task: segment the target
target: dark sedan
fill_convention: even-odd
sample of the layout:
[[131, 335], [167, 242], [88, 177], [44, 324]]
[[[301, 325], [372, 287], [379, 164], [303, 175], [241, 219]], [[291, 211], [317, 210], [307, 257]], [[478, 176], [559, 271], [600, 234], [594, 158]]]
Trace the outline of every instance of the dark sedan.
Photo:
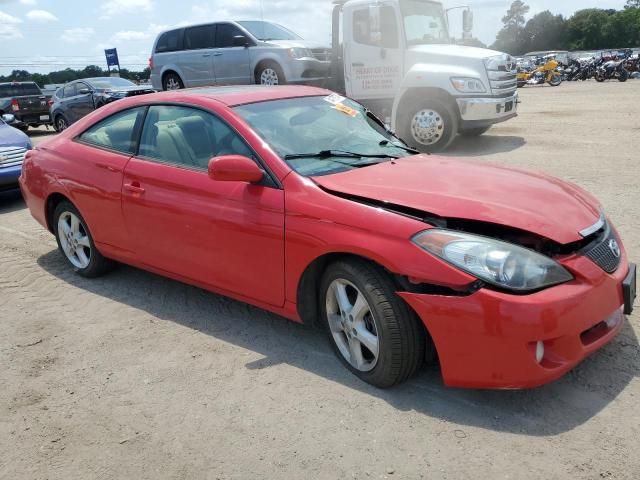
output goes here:
[[151, 87], [140, 86], [128, 80], [116, 77], [97, 77], [73, 81], [56, 91], [51, 100], [51, 114], [56, 130], [60, 132], [91, 112], [111, 102], [127, 97], [146, 94], [155, 92]]

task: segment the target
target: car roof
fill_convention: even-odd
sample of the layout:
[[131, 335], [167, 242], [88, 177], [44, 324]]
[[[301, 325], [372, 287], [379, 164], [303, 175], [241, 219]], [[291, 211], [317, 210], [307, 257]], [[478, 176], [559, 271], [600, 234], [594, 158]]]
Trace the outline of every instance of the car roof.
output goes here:
[[158, 95], [169, 95], [179, 93], [190, 97], [190, 95], [214, 99], [230, 107], [253, 103], [258, 103], [262, 102], [282, 99], [329, 95], [333, 92], [321, 88], [306, 86], [272, 86], [251, 85], [247, 86], [233, 86], [211, 87], [195, 88], [170, 92], [165, 92]]

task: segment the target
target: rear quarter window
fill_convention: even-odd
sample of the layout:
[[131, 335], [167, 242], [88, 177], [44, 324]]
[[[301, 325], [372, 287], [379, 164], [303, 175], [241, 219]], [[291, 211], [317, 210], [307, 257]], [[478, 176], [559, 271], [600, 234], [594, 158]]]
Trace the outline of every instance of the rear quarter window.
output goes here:
[[175, 30], [163, 33], [159, 38], [156, 47], [155, 53], [171, 52], [180, 50], [184, 47], [182, 46], [183, 40], [183, 31], [185, 31], [181, 29], [179, 30]]
[[95, 124], [81, 134], [78, 138], [81, 142], [94, 146], [104, 148], [125, 154], [134, 154], [137, 146], [136, 133], [141, 125], [142, 120], [146, 107], [138, 107], [116, 113]]

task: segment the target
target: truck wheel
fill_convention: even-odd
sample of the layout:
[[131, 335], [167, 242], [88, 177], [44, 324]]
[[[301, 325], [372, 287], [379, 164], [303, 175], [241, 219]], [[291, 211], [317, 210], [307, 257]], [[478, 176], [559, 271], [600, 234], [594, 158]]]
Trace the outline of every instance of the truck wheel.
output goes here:
[[454, 139], [458, 132], [458, 123], [457, 116], [445, 102], [435, 99], [428, 99], [418, 103], [403, 116], [399, 130], [402, 139], [422, 152], [433, 153], [442, 151], [448, 147]]
[[165, 74], [163, 78], [163, 82], [162, 83], [164, 91], [173, 90], [184, 89], [184, 85], [180, 77], [176, 74], [172, 72], [168, 72], [170, 73]]
[[460, 135], [468, 137], [475, 137], [480, 136], [487, 132], [491, 127], [492, 126], [487, 126], [489, 127], [473, 128], [462, 130], [460, 131]]
[[257, 68], [255, 78], [256, 84], [271, 86], [282, 85], [286, 84], [286, 78], [280, 66], [274, 62], [265, 62]]

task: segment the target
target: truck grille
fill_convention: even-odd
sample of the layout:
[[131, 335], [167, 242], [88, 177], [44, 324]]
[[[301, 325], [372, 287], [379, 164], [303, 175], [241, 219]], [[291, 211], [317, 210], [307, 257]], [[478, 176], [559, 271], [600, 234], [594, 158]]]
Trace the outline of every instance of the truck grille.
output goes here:
[[24, 159], [26, 149], [22, 147], [0, 147], [0, 167], [6, 167], [21, 164]]
[[331, 51], [330, 49], [322, 48], [314, 48], [316, 49], [311, 49], [312, 54], [314, 58], [320, 61], [330, 61], [331, 55]]
[[513, 93], [517, 90], [517, 67], [515, 61], [510, 57], [505, 57], [504, 61], [499, 64], [496, 69], [487, 70], [491, 88], [494, 95], [507, 96]]

